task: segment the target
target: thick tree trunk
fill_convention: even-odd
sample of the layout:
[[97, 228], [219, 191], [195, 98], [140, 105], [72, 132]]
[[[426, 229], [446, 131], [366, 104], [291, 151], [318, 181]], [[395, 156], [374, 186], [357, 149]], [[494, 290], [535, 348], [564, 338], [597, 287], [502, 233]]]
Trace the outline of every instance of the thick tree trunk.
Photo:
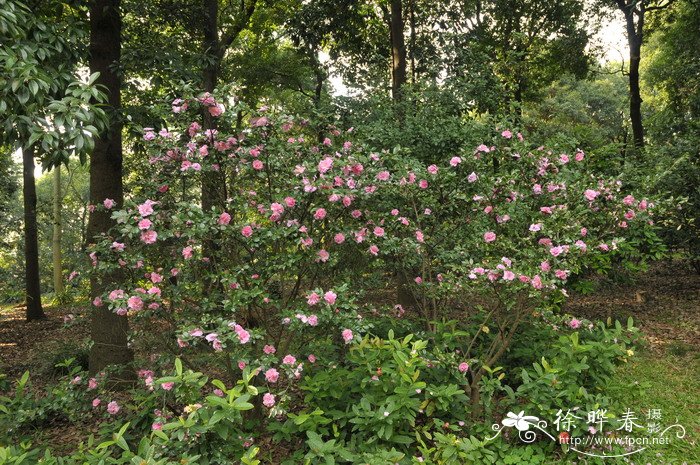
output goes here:
[[401, 99], [402, 88], [406, 82], [406, 51], [404, 37], [404, 22], [402, 12], [402, 0], [391, 0], [391, 27], [390, 27], [392, 51], [392, 98], [397, 101]]
[[[120, 62], [121, 36], [120, 0], [92, 0], [90, 4], [90, 68], [92, 73], [100, 72], [97, 84], [105, 87], [108, 95], [110, 121], [109, 128], [95, 142], [95, 147], [90, 158], [90, 203], [99, 206], [107, 198], [114, 200], [118, 208], [123, 204], [122, 171], [122, 126], [120, 114], [120, 77], [115, 66]], [[125, 366], [133, 361], [133, 354], [127, 345], [128, 321], [125, 316], [120, 316], [104, 307], [94, 307], [91, 319], [91, 332], [93, 344], [90, 354], [89, 367], [91, 373], [99, 372], [109, 365], [120, 365], [124, 367], [114, 380], [118, 381], [133, 379], [133, 371]], [[114, 225], [110, 212], [98, 209], [90, 214], [87, 230], [87, 240], [91, 241], [98, 235], [105, 233]], [[117, 288], [120, 276], [113, 274], [108, 274], [91, 279], [91, 294], [93, 298], [101, 295], [106, 290]]]
[[25, 259], [25, 267], [26, 317], [27, 321], [42, 319], [46, 317], [42, 309], [39, 270], [38, 243], [36, 212], [37, 199], [34, 172], [34, 147], [23, 148], [23, 185], [24, 219], [25, 241], [24, 245]]
[[62, 269], [62, 251], [61, 247], [62, 237], [62, 223], [61, 219], [62, 203], [61, 174], [61, 168], [59, 164], [54, 168], [53, 179], [53, 226], [52, 249], [53, 274], [54, 292], [57, 297], [64, 292]]

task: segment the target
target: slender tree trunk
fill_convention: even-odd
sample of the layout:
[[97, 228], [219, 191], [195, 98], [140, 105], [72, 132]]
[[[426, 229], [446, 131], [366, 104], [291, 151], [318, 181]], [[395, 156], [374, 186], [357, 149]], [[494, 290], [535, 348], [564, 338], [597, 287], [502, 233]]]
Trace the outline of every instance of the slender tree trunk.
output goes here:
[[644, 146], [644, 131], [641, 108], [642, 100], [640, 92], [639, 71], [639, 67], [641, 59], [641, 39], [634, 36], [634, 39], [629, 41], [630, 53], [629, 85], [630, 93], [630, 116], [632, 127], [633, 139], [634, 147], [641, 150]]
[[26, 317], [27, 321], [42, 319], [46, 317], [42, 309], [39, 271], [38, 240], [36, 209], [37, 200], [34, 173], [35, 166], [34, 161], [34, 147], [30, 147], [22, 149], [23, 159], [23, 189], [25, 241], [24, 245], [25, 259], [25, 281]]
[[[122, 124], [120, 114], [120, 92], [121, 80], [116, 67], [120, 61], [121, 43], [121, 33], [120, 0], [91, 0], [90, 5], [90, 68], [92, 73], [99, 72], [98, 85], [104, 86], [108, 95], [108, 112], [110, 116], [109, 128], [95, 142], [95, 146], [90, 158], [90, 203], [98, 206], [107, 198], [114, 200], [119, 208], [123, 202], [122, 171]], [[91, 332], [93, 344], [90, 354], [89, 365], [91, 373], [99, 372], [109, 365], [121, 365], [123, 370], [115, 376], [114, 381], [126, 381], [134, 378], [133, 370], [126, 367], [133, 359], [133, 353], [127, 345], [128, 329], [128, 319], [124, 316], [120, 316], [110, 310], [105, 306], [93, 308], [91, 319]], [[97, 209], [90, 214], [87, 229], [87, 240], [92, 241], [96, 236], [106, 233], [114, 224], [109, 212]], [[110, 273], [91, 279], [91, 294], [93, 298], [102, 295], [105, 290], [117, 288], [120, 280], [119, 274]]]
[[53, 226], [52, 251], [54, 293], [58, 296], [64, 292], [62, 269], [62, 251], [61, 247], [62, 237], [62, 223], [61, 219], [62, 203], [61, 168], [58, 164], [54, 169], [53, 186]]
[[406, 70], [407, 66], [406, 59], [406, 51], [404, 37], [404, 22], [402, 12], [402, 0], [391, 0], [391, 24], [390, 28], [392, 51], [392, 96], [395, 101], [401, 100], [402, 88], [406, 82]]

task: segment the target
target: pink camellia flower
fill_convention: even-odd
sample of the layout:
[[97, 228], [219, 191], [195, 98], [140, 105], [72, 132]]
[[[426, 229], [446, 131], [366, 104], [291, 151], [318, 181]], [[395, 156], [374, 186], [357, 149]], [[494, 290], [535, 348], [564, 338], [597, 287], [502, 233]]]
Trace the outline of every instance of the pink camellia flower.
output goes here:
[[152, 430], [154, 431], [158, 431], [162, 430], [163, 424], [164, 423], [158, 422], [154, 422], [152, 425]]
[[414, 278], [414, 282], [417, 284], [421, 284], [423, 281], [422, 277], [419, 276]]
[[607, 244], [603, 243], [602, 243], [597, 247], [600, 249], [604, 251], [609, 251], [609, 246]]
[[378, 226], [374, 228], [373, 232], [375, 236], [379, 237], [383, 237], [385, 234], [385, 233], [384, 229]]
[[97, 398], [95, 398], [94, 400], [93, 398], [92, 404], [93, 408], [94, 408], [98, 407], [101, 403], [101, 399]]
[[172, 390], [174, 386], [174, 382], [166, 382], [161, 384], [161, 388], [164, 390], [168, 391]]
[[216, 104], [218, 105], [210, 106], [208, 110], [211, 116], [216, 117], [217, 117], [224, 113], [225, 109], [225, 107], [221, 104]]
[[326, 216], [327, 215], [327, 211], [323, 208], [320, 208], [316, 210], [314, 214], [314, 219], [319, 220], [323, 220]]
[[334, 241], [336, 244], [340, 244], [344, 242], [345, 240], [345, 235], [342, 233], [337, 233], [334, 237]]
[[311, 326], [317, 326], [318, 324], [318, 319], [317, 315], [313, 314], [307, 318], [307, 323]]
[[317, 254], [318, 256], [318, 260], [325, 263], [326, 262], [328, 261], [330, 256], [329, 252], [324, 249], [320, 249]]
[[258, 171], [262, 170], [264, 167], [264, 166], [263, 162], [258, 159], [254, 160], [252, 163], [253, 170], [254, 169]]
[[333, 159], [330, 157], [325, 157], [319, 162], [318, 167], [318, 171], [322, 174], [323, 174], [327, 172], [332, 169], [333, 163]]
[[569, 156], [565, 154], [561, 154], [559, 158], [559, 159], [562, 164], [567, 164], [570, 160], [569, 161]]
[[559, 256], [562, 252], [563, 254], [564, 248], [561, 246], [557, 246], [555, 247], [551, 247], [549, 251], [552, 256], [555, 257]]
[[503, 279], [507, 281], [511, 281], [515, 279], [515, 275], [513, 272], [509, 270], [505, 270], [503, 275]]
[[273, 394], [269, 393], [265, 393], [263, 396], [263, 405], [269, 408], [271, 408], [275, 405], [276, 401], [275, 397]]
[[575, 155], [575, 159], [577, 162], [581, 162], [584, 159], [585, 155], [583, 151], [579, 150], [578, 150]]
[[193, 255], [193, 248], [190, 246], [188, 246], [182, 249], [182, 256], [186, 259], [190, 259]]
[[154, 212], [153, 207], [154, 204], [157, 203], [151, 200], [146, 200], [143, 204], [139, 205], [138, 208], [139, 214], [143, 217], [149, 216], [150, 215]]
[[154, 283], [159, 283], [163, 281], [163, 276], [155, 272], [153, 272], [148, 275], [149, 279]]
[[135, 310], [140, 310], [142, 309], [144, 304], [142, 299], [137, 296], [133, 296], [128, 299], [127, 304], [130, 309]]
[[281, 215], [284, 211], [284, 207], [282, 204], [275, 202], [270, 205], [270, 208], [273, 213], [277, 215]]
[[531, 224], [529, 228], [529, 231], [533, 232], [537, 232], [541, 230], [542, 226], [542, 224], [541, 223], [537, 223], [535, 224]]
[[253, 232], [252, 226], [248, 225], [246, 226], [245, 226], [241, 229], [241, 233], [244, 237], [248, 238], [252, 236]]
[[435, 165], [433, 164], [429, 166], [428, 165], [427, 170], [429, 173], [434, 175], [438, 173], [438, 167]]
[[324, 294], [324, 299], [328, 304], [333, 305], [335, 304], [337, 298], [337, 294], [330, 290]]
[[377, 256], [379, 252], [379, 248], [375, 245], [371, 245], [369, 248], [369, 251], [372, 255]]
[[143, 219], [141, 219], [138, 223], [138, 228], [141, 230], [147, 230], [152, 226], [152, 222], [149, 219], [145, 218]]
[[504, 130], [501, 134], [501, 136], [507, 139], [511, 139], [512, 137], [512, 132], [508, 130]]
[[560, 279], [564, 280], [566, 279], [568, 275], [567, 271], [558, 269], [558, 270], [555, 271], [555, 276]]
[[[109, 414], [114, 415], [118, 413], [120, 411], [120, 407], [116, 401], [112, 401], [108, 403], [107, 410]], [[94, 401], [93, 404], [94, 406]]]
[[309, 354], [309, 356], [307, 358], [310, 363], [315, 363], [316, 361], [316, 356], [313, 354]]
[[141, 241], [145, 243], [146, 244], [152, 244], [156, 242], [158, 236], [156, 231], [151, 230], [142, 232], [141, 237]]
[[279, 372], [274, 368], [269, 368], [265, 373], [265, 377], [267, 381], [271, 383], [275, 383], [278, 381], [279, 377]]
[[416, 241], [420, 243], [424, 243], [424, 234], [422, 231], [418, 230], [415, 233]]
[[93, 390], [97, 388], [98, 386], [98, 384], [96, 378], [90, 378], [88, 382], [88, 390]]
[[352, 341], [354, 337], [353, 332], [349, 329], [344, 329], [341, 334], [346, 344]]
[[495, 241], [497, 236], [496, 235], [494, 232], [490, 231], [484, 233], [483, 239], [484, 237], [485, 242], [489, 243]]
[[583, 228], [581, 228], [580, 232], [581, 236], [586, 236], [588, 231], [587, 230], [585, 227]]
[[227, 225], [230, 223], [231, 219], [231, 215], [227, 212], [223, 212], [219, 217], [217, 223], [220, 225]]
[[473, 183], [477, 181], [478, 179], [477, 173], [473, 172], [468, 175], [467, 179], [469, 183]]
[[536, 289], [541, 289], [543, 288], [543, 284], [541, 279], [539, 275], [535, 275], [531, 280], [531, 282], [532, 286]]
[[103, 202], [103, 204], [106, 209], [110, 209], [114, 207], [116, 204], [116, 202], [112, 199], [106, 198]]
[[311, 306], [315, 305], [320, 301], [320, 297], [317, 293], [313, 292], [307, 297], [307, 303]]
[[380, 181], [386, 181], [390, 179], [390, 173], [387, 171], [381, 171], [376, 175], [376, 179]]
[[549, 262], [547, 261], [542, 261], [540, 265], [540, 269], [544, 272], [548, 272], [551, 270], [551, 266]]
[[624, 217], [628, 220], [632, 220], [636, 215], [634, 211], [632, 210], [628, 210], [624, 215]]
[[468, 371], [469, 369], [469, 365], [467, 362], [463, 362], [459, 364], [458, 369], [461, 373], [464, 373]]
[[294, 365], [296, 362], [296, 358], [290, 354], [288, 354], [283, 358], [282, 363], [286, 365]]
[[600, 193], [597, 191], [591, 189], [587, 189], [584, 193], [584, 197], [589, 201], [592, 202]]
[[643, 211], [647, 209], [649, 205], [646, 199], [641, 200], [638, 205], [639, 210], [641, 210]]
[[264, 353], [270, 355], [270, 354], [274, 354], [276, 352], [276, 348], [272, 345], [265, 345], [263, 349]]
[[285, 197], [284, 201], [287, 207], [291, 208], [295, 206], [296, 204], [296, 200], [292, 197]]
[[462, 162], [462, 159], [460, 157], [456, 156], [455, 156], [451, 158], [449, 163], [452, 167], [456, 167], [458, 165]]
[[574, 318], [569, 322], [569, 326], [573, 329], [578, 329], [581, 325], [581, 321], [575, 318]]
[[428, 185], [428, 181], [424, 179], [421, 179], [418, 184], [421, 189], [427, 189], [429, 184]]

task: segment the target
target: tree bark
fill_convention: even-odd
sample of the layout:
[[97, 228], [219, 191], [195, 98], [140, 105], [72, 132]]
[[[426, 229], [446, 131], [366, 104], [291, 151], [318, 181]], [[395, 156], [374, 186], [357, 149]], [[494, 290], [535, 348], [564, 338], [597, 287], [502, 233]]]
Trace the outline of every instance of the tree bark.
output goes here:
[[402, 88], [406, 82], [406, 52], [404, 36], [404, 22], [402, 12], [402, 0], [391, 0], [391, 24], [390, 28], [392, 51], [392, 98], [396, 101], [401, 100], [402, 92]]
[[[630, 65], [629, 74], [630, 118], [632, 127], [633, 139], [633, 144], [636, 150], [644, 149], [644, 132], [641, 109], [642, 101], [640, 92], [639, 73], [639, 67], [641, 59], [641, 48], [643, 40], [643, 36], [645, 16], [645, 1], [625, 3], [625, 0], [617, 0], [618, 7], [624, 13], [626, 24], [626, 33], [628, 41]], [[635, 25], [635, 15], [638, 17]]]
[[[122, 173], [122, 124], [119, 112], [121, 107], [120, 96], [121, 79], [116, 68], [120, 60], [121, 44], [121, 33], [120, 0], [93, 0], [90, 4], [90, 68], [92, 73], [99, 72], [98, 85], [104, 86], [108, 95], [108, 113], [110, 117], [108, 129], [96, 139], [95, 146], [90, 158], [90, 204], [99, 205], [107, 198], [114, 200], [117, 207], [121, 207], [123, 200]], [[110, 365], [119, 365], [123, 367], [115, 376], [114, 381], [128, 381], [134, 378], [133, 370], [126, 367], [133, 359], [133, 353], [128, 346], [128, 321], [126, 316], [120, 316], [103, 306], [94, 308], [91, 317], [91, 332], [93, 343], [90, 354], [89, 364], [90, 372], [95, 374]], [[87, 230], [87, 240], [91, 241], [98, 235], [107, 233], [114, 224], [110, 212], [97, 209], [90, 214]], [[102, 295], [105, 290], [114, 289], [120, 280], [119, 274], [106, 274], [91, 279], [91, 294], [92, 298]]]
[[62, 251], [61, 247], [62, 237], [62, 223], [61, 219], [62, 203], [61, 168], [58, 164], [54, 169], [53, 186], [53, 226], [52, 249], [53, 274], [54, 292], [57, 297], [64, 292], [62, 269]]
[[24, 220], [25, 240], [24, 244], [25, 260], [25, 285], [26, 317], [27, 321], [42, 319], [46, 317], [41, 304], [41, 295], [39, 269], [38, 244], [38, 233], [36, 213], [37, 195], [34, 174], [34, 146], [22, 149], [23, 161], [23, 186]]

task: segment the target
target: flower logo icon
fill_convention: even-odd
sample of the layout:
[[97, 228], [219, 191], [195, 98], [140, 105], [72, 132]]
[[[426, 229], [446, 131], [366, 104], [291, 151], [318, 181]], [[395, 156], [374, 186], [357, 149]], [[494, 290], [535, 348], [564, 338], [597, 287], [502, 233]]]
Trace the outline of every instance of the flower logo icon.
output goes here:
[[508, 412], [505, 419], [501, 420], [503, 425], [509, 427], [514, 427], [521, 431], [527, 431], [532, 423], [536, 424], [539, 420], [539, 418], [534, 416], [526, 416], [523, 410], [516, 415], [516, 414], [512, 412]]

